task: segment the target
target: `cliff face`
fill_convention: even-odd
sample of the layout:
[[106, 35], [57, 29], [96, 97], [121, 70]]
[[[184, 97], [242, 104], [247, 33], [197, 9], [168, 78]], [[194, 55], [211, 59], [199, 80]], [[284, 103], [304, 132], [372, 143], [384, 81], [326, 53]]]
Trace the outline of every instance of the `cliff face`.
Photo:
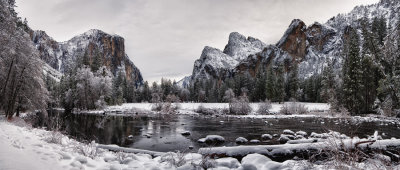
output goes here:
[[294, 19], [291, 23], [283, 36], [277, 44], [268, 46], [261, 52], [254, 55], [255, 57], [242, 60], [239, 65], [235, 68], [234, 72], [240, 74], [249, 74], [254, 77], [261, 68], [266, 68], [270, 66], [277, 67], [275, 66], [282, 65], [287, 72], [294, 64], [298, 64], [299, 77], [306, 78], [314, 74], [320, 74], [326, 64], [328, 59], [333, 61], [337, 67], [341, 64], [341, 51], [343, 42], [342, 37], [342, 32], [323, 24], [315, 23], [307, 27], [304, 22], [298, 19]]
[[281, 39], [276, 45], [279, 48], [287, 52], [295, 59], [301, 60], [305, 58], [306, 52], [306, 48], [307, 42], [306, 44], [307, 39], [306, 34], [306, 26], [304, 22], [298, 19], [294, 19], [291, 23], [289, 27], [286, 31], [284, 35]]
[[250, 56], [256, 53], [261, 51], [266, 45], [258, 39], [251, 37], [246, 37], [236, 32], [230, 33], [228, 43], [225, 47], [223, 51], [216, 48], [206, 46], [203, 50], [200, 59], [196, 60], [194, 64], [193, 72], [190, 79], [207, 79], [211, 78], [223, 80], [224, 79], [232, 76], [234, 68], [238, 66], [239, 62], [246, 59]]
[[[330, 19], [324, 24], [318, 23], [314, 23], [308, 26], [302, 21], [296, 18], [292, 21], [282, 37], [276, 44], [266, 46], [264, 43], [251, 37], [247, 38], [237, 33], [231, 33], [229, 37], [229, 41], [224, 50], [219, 59], [215, 56], [213, 60], [196, 60], [195, 67], [202, 66], [211, 68], [213, 69], [194, 69], [192, 75], [192, 79], [203, 78], [213, 78], [222, 79], [240, 74], [248, 74], [252, 76], [256, 76], [257, 72], [268, 67], [276, 67], [279, 65], [283, 65], [286, 71], [290, 70], [291, 66], [298, 63], [298, 74], [299, 78], [307, 78], [313, 75], [322, 73], [323, 69], [327, 64], [328, 60], [332, 62], [335, 72], [339, 73], [343, 64], [344, 59], [343, 54], [343, 46], [346, 39], [348, 29], [356, 29], [361, 31], [359, 20], [365, 16], [371, 23], [374, 17], [384, 17], [387, 22], [387, 26], [395, 29], [399, 22], [400, 1], [394, 0], [381, 0], [380, 2], [372, 5], [355, 7], [352, 11], [346, 14], [340, 14]], [[231, 56], [236, 62], [235, 66], [229, 65], [226, 68], [219, 64], [219, 67], [212, 67], [211, 61], [216, 61], [223, 60], [230, 61], [227, 56]], [[221, 72], [225, 74], [214, 74]], [[196, 76], [203, 75], [209, 76]]]
[[63, 73], [74, 67], [80, 62], [86, 62], [87, 65], [98, 64], [101, 66], [106, 66], [115, 76], [119, 70], [124, 73], [128, 81], [132, 81], [138, 84], [143, 84], [143, 79], [139, 70], [128, 57], [125, 52], [124, 40], [122, 37], [115, 35], [110, 35], [99, 30], [90, 30], [65, 42], [57, 42], [54, 40], [43, 31], [31, 31], [30, 34], [31, 38], [39, 52], [41, 59], [51, 66], [53, 68]]

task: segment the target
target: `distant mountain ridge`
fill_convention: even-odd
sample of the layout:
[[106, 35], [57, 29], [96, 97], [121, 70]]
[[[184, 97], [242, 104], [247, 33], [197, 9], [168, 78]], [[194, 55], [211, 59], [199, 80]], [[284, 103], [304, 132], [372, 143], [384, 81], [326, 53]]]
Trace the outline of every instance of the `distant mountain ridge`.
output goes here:
[[205, 47], [199, 59], [195, 61], [193, 70], [190, 81], [206, 78], [207, 79], [212, 78], [222, 80], [240, 74], [250, 74], [254, 78], [261, 68], [274, 67], [281, 65], [285, 66], [286, 71], [290, 70], [294, 63], [298, 64], [298, 74], [299, 78], [307, 78], [316, 74], [321, 74], [328, 61], [332, 62], [335, 72], [339, 73], [343, 64], [343, 46], [348, 35], [347, 28], [350, 27], [360, 30], [359, 20], [364, 17], [371, 21], [375, 17], [385, 17], [388, 27], [395, 28], [399, 23], [400, 2], [395, 0], [382, 0], [378, 3], [365, 6], [357, 6], [350, 12], [346, 14], [339, 14], [333, 17], [323, 24], [317, 22], [307, 26], [304, 22], [299, 19], [294, 19], [289, 26], [282, 37], [276, 44], [266, 45], [262, 42], [252, 37], [246, 38], [235, 31], [229, 35], [229, 40], [223, 52], [215, 48], [209, 47]]
[[34, 45], [39, 52], [41, 59], [57, 71], [64, 73], [71, 69], [80, 62], [85, 59], [88, 64], [91, 65], [97, 60], [101, 66], [106, 66], [115, 76], [119, 71], [123, 72], [128, 81], [132, 81], [138, 85], [143, 84], [143, 78], [140, 71], [129, 58], [125, 51], [124, 39], [117, 35], [111, 35], [96, 29], [92, 29], [69, 40], [64, 42], [58, 42], [46, 34], [46, 32], [38, 30], [38, 31], [31, 30], [29, 33]]

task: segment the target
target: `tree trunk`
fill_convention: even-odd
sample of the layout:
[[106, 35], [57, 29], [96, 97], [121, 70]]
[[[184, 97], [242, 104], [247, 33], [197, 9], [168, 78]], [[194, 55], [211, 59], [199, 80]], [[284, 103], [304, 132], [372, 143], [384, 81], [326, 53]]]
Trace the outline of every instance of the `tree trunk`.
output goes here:
[[3, 99], [5, 95], [7, 86], [10, 76], [13, 64], [14, 64], [14, 58], [11, 63], [8, 71], [6, 80], [5, 81], [3, 88], [0, 90], [2, 90], [1, 95], [2, 97], [0, 99], [0, 107], [1, 105], [2, 104], [4, 99]]
[[11, 119], [13, 115], [17, 96], [18, 96], [19, 92], [20, 89], [22, 84], [22, 80], [23, 74], [26, 68], [26, 65], [22, 70], [19, 77], [19, 80], [16, 86], [15, 90], [13, 94], [13, 96], [9, 103], [11, 107], [10, 106], [8, 110], [9, 115], [8, 113], [8, 119]]

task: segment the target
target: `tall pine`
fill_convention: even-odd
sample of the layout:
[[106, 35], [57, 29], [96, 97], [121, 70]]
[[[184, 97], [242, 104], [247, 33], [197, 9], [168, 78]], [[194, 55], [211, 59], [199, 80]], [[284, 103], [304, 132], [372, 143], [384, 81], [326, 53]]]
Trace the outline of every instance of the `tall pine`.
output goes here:
[[346, 43], [345, 50], [345, 61], [343, 67], [343, 79], [344, 103], [345, 107], [349, 110], [351, 114], [360, 114], [363, 102], [362, 101], [362, 95], [360, 90], [363, 86], [361, 78], [362, 70], [361, 64], [360, 49], [360, 39], [358, 34], [355, 29], [349, 27], [346, 31], [348, 32], [349, 37]]

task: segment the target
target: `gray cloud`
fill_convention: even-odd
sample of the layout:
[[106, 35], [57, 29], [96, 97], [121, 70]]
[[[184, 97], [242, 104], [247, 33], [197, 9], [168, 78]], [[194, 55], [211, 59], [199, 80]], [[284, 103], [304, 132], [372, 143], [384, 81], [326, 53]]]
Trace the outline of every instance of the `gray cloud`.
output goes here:
[[222, 49], [226, 43], [230, 32], [236, 31], [244, 35], [256, 37], [268, 44], [276, 43], [294, 18], [302, 19], [307, 24], [311, 24], [316, 21], [322, 23], [339, 13], [349, 12], [355, 5], [375, 3], [379, 0], [244, 0], [56, 0], [17, 0], [17, 10], [22, 18], [27, 18], [32, 28], [44, 30], [58, 41], [65, 41], [92, 28], [97, 28], [109, 33], [114, 33], [125, 37], [126, 52], [141, 71], [145, 79], [151, 81], [158, 80], [162, 77], [178, 79], [191, 73], [194, 61], [199, 58], [203, 47], [207, 45]]

